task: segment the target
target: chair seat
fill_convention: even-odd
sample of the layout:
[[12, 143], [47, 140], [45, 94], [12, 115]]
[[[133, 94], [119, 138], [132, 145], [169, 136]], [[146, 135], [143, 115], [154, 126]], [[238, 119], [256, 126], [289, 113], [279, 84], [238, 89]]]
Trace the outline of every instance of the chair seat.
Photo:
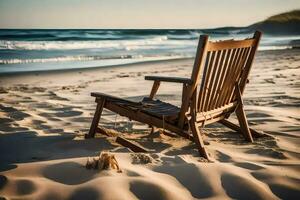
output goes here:
[[142, 107], [142, 111], [158, 117], [163, 118], [164, 118], [169, 121], [173, 121], [178, 118], [179, 112], [180, 112], [180, 108], [176, 106], [169, 103], [164, 102], [159, 100], [155, 100], [145, 97], [141, 102], [143, 106]]
[[180, 110], [180, 108], [174, 105], [158, 100], [154, 100], [147, 97], [143, 98], [143, 100], [139, 102], [136, 102], [121, 98], [109, 95], [102, 93], [97, 93], [95, 92], [91, 94], [91, 95], [97, 98], [105, 98], [106, 100], [107, 101], [112, 102], [116, 105], [138, 112], [143, 112], [156, 117], [166, 120], [170, 122], [174, 122], [178, 117]]

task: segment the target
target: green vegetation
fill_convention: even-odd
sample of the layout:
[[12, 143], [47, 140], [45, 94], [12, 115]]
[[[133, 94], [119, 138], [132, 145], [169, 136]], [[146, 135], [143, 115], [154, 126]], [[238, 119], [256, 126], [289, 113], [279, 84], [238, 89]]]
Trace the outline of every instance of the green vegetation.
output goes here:
[[276, 15], [272, 16], [268, 18], [264, 21], [262, 22], [272, 22], [283, 23], [295, 20], [298, 21], [300, 21], [300, 10], [295, 10], [293, 11], [292, 11]]

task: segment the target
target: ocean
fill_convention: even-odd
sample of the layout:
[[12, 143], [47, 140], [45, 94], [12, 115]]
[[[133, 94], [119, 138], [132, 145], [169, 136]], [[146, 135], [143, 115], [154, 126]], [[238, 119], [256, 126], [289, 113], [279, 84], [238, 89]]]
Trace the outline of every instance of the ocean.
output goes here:
[[[187, 58], [195, 57], [197, 42], [200, 34], [208, 34], [212, 40], [220, 40], [234, 38], [244, 38], [251, 37], [253, 32], [235, 28], [225, 28], [227, 29], [191, 30], [160, 30], [156, 29], [144, 30], [103, 30], [97, 29], [56, 30], [40, 30], [18, 29], [0, 30], [0, 74], [40, 71], [59, 70], [99, 67], [106, 67], [125, 64], [143, 62]], [[294, 43], [300, 42], [300, 35], [290, 35], [286, 36], [270, 35], [263, 35], [259, 50], [262, 51], [292, 48]]]

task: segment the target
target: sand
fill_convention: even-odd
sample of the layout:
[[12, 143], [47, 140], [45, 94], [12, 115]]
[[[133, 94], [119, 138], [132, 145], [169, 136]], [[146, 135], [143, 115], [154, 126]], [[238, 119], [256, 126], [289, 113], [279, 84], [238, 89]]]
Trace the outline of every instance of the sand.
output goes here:
[[[116, 129], [125, 137], [134, 141], [151, 151], [145, 155], [151, 162], [139, 162], [138, 155], [114, 142], [115, 138], [99, 135], [94, 139], [85, 140], [83, 136], [88, 131], [95, 107], [94, 99], [90, 96], [90, 92], [95, 91], [103, 92], [137, 101], [150, 93], [152, 82], [143, 80], [145, 75], [162, 75], [188, 77], [191, 72], [193, 60], [189, 59], [135, 64], [110, 68], [10, 75], [0, 76], [0, 197], [6, 199], [177, 199], [300, 199], [300, 134], [300, 49], [258, 52], [245, 94], [245, 108], [251, 127], [271, 135], [271, 137], [257, 139], [253, 144], [245, 142], [240, 135], [220, 125], [205, 126], [204, 132], [209, 143], [206, 147], [215, 162], [206, 162], [199, 157], [194, 144], [180, 137], [172, 137], [157, 133], [151, 134], [148, 126], [127, 119], [105, 110], [100, 123], [103, 127]], [[100, 151], [108, 151], [114, 154], [123, 172], [118, 174], [115, 170], [88, 170], [84, 167], [88, 157], [99, 155]], [[180, 104], [181, 86], [175, 83], [163, 83], [158, 93], [160, 99], [178, 105]], [[236, 122], [235, 116], [231, 116], [231, 121]]]

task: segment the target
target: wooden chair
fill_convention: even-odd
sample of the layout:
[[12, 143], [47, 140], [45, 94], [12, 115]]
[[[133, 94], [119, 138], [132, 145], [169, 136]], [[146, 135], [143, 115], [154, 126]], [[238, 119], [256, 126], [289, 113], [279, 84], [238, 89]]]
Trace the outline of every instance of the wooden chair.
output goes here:
[[[257, 48], [262, 33], [256, 31], [253, 38], [241, 40], [212, 41], [208, 41], [208, 35], [201, 35], [199, 41], [194, 66], [192, 71], [191, 78], [166, 77], [152, 76], [146, 76], [144, 79], [154, 81], [150, 95], [139, 102], [134, 102], [105, 94], [94, 92], [90, 95], [96, 98], [97, 106], [91, 126], [86, 138], [94, 137], [97, 130], [99, 121], [103, 108], [105, 108], [128, 118], [156, 127], [165, 129], [178, 134], [195, 142], [201, 157], [210, 158], [204, 146], [200, 128], [207, 124], [218, 122], [243, 134], [247, 141], [253, 142], [253, 136], [259, 134], [254, 130], [249, 128], [243, 106], [243, 101], [242, 97]], [[182, 103], [180, 108], [171, 104], [158, 100], [154, 99], [161, 82], [167, 82], [180, 83], [183, 85], [182, 96]], [[238, 126], [228, 121], [227, 119], [235, 111], [240, 126]]]

